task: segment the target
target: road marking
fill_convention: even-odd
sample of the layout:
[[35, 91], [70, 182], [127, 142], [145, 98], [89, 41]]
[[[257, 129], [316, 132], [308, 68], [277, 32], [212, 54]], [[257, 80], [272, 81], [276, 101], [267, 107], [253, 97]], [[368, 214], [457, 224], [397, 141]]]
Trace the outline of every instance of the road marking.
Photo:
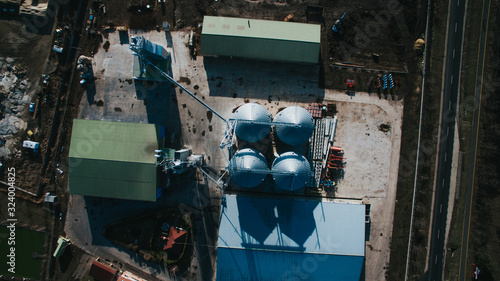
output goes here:
[[455, 32], [457, 32], [457, 22], [455, 25]]
[[[451, 110], [451, 99], [449, 102], [449, 110]], [[452, 76], [452, 82], [453, 80], [453, 74]]]
[[[453, 75], [451, 75], [451, 84], [453, 84]], [[451, 104], [451, 101], [450, 102]]]
[[438, 229], [437, 237], [439, 240], [440, 236], [440, 230]]
[[449, 134], [449, 127], [447, 127], [447, 137]]
[[442, 188], [444, 188], [445, 180], [443, 177], [442, 184]]
[[435, 259], [435, 264], [437, 264], [437, 258], [438, 256], [436, 254]]
[[[463, 233], [465, 233], [465, 229], [467, 226], [467, 236], [465, 240], [465, 244], [463, 239], [461, 247], [464, 254], [460, 254], [460, 268], [458, 276], [459, 280], [465, 280], [466, 276], [462, 276], [462, 269], [467, 272], [466, 266], [467, 262], [467, 256], [469, 248], [470, 224], [471, 224], [470, 217], [472, 213], [472, 207], [469, 208], [469, 219], [467, 223], [464, 222], [464, 229]], [[481, 100], [483, 93], [484, 66], [484, 62], [487, 56], [483, 55], [483, 61], [481, 64], [481, 80], [479, 92], [479, 100], [475, 103], [477, 110], [478, 119], [477, 125], [479, 125], [481, 118]], [[474, 162], [472, 170], [472, 178], [475, 179], [476, 169], [476, 164], [477, 150], [479, 134], [479, 130], [477, 129], [475, 139], [476, 137], [476, 144], [474, 148]], [[488, 2], [488, 10], [486, 20], [486, 25], [484, 39], [485, 45], [483, 48], [483, 52], [486, 48], [486, 44], [488, 37], [488, 23], [490, 16], [490, 12], [491, 2]], [[476, 83], [479, 71], [479, 59], [481, 51], [478, 47], [477, 53], [477, 57], [478, 63], [476, 71]], [[474, 197], [474, 188], [471, 188], [471, 202]], [[484, 19], [484, 6], [487, 2], [484, 2], [482, 11], [481, 18]], [[481, 46], [481, 41], [478, 45]], [[465, 246], [465, 252], [463, 249]], [[484, 20], [482, 25], [483, 27]]]
[[460, 6], [460, 0], [457, 1], [457, 6]]
[[440, 204], [440, 213], [442, 213], [442, 204]]
[[446, 163], [447, 159], [447, 153], [445, 153], [445, 160], [444, 160]]
[[453, 58], [455, 58], [455, 49], [453, 49]]
[[[466, 276], [462, 276], [462, 268], [465, 274], [467, 272], [466, 267], [469, 241], [470, 231], [470, 227], [471, 223], [470, 218], [472, 211], [472, 206], [469, 209], [469, 218], [468, 222], [464, 222], [464, 229], [463, 233], [465, 233], [465, 229], [467, 226], [467, 235], [465, 241], [465, 246], [462, 240], [461, 248], [464, 254], [461, 253], [460, 257], [460, 261], [459, 280], [465, 280]], [[481, 101], [482, 95], [483, 79], [484, 75], [481, 75], [481, 78], [479, 94], [479, 100], [475, 104], [478, 111], [478, 121], [477, 125], [479, 125], [479, 122], [481, 114]], [[472, 179], [476, 178], [475, 177], [475, 164], [477, 155], [478, 139], [479, 131], [477, 129], [475, 139], [476, 137], [476, 143], [474, 149], [474, 162], [472, 172]], [[488, 28], [488, 24], [491, 2], [488, 2], [488, 9], [486, 21], [485, 35], [484, 42], [487, 42]], [[482, 69], [481, 70], [482, 74], [484, 72], [484, 68], [485, 54], [483, 57], [483, 61], [481, 65]], [[471, 202], [474, 195], [474, 190], [475, 189], [471, 188]], [[477, 79], [479, 70], [479, 62], [478, 66], [476, 70], [476, 83]], [[483, 6], [481, 18], [485, 19], [484, 18], [484, 3]], [[479, 61], [480, 55], [481, 50], [478, 47], [478, 63]], [[463, 249], [465, 247], [465, 252]], [[481, 46], [481, 43], [478, 44]], [[485, 48], [484, 46], [483, 52]]]

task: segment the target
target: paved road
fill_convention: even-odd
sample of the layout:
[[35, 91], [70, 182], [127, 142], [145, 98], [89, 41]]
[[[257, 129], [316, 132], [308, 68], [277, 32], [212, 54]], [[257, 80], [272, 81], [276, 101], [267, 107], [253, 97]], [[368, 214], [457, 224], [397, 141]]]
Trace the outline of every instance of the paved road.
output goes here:
[[463, 31], [466, 8], [466, 0], [451, 0], [449, 13], [449, 17], [445, 64], [444, 86], [441, 122], [441, 129], [439, 134], [438, 143], [439, 148], [436, 179], [434, 208], [431, 233], [431, 241], [428, 272], [429, 280], [435, 281], [442, 280], [443, 276], [445, 238], [447, 217], [448, 202], [450, 183], [453, 149], [454, 135], [457, 99], [458, 99], [462, 49], [463, 41]]
[[480, 42], [478, 52], [478, 65], [477, 69], [475, 101], [473, 125], [473, 130], [471, 138], [471, 154], [469, 166], [466, 199], [462, 240], [462, 244], [459, 276], [459, 280], [465, 280], [467, 270], [471, 264], [467, 262], [468, 247], [470, 224], [471, 207], [473, 195], [473, 187], [475, 175], [475, 169], [478, 135], [480, 115], [480, 111], [482, 88], [482, 81], [485, 55], [487, 32], [487, 26], [489, 15], [490, 0], [484, 0], [483, 5], [481, 32]]

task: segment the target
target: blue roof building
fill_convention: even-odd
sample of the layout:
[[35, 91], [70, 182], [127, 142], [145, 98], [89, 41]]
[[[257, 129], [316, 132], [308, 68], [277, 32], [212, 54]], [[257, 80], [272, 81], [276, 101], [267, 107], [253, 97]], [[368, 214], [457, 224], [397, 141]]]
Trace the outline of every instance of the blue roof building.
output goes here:
[[223, 199], [220, 221], [217, 260], [217, 280], [348, 280], [359, 281], [364, 269], [365, 243], [365, 205], [316, 201], [318, 200], [273, 198], [226, 195]]

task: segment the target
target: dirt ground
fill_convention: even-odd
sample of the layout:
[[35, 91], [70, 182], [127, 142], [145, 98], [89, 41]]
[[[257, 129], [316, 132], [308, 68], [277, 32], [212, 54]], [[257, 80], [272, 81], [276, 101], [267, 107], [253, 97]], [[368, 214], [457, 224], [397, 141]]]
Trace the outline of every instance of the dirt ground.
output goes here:
[[[148, 2], [154, 9], [150, 12], [130, 12], [121, 0], [106, 0], [106, 14], [93, 14], [96, 18], [95, 25], [100, 32], [100, 25], [123, 25], [136, 29], [154, 30], [165, 21], [169, 22], [174, 32], [170, 41], [160, 32], [150, 33], [153, 38], [166, 40], [165, 44], [174, 54], [174, 76], [203, 99], [218, 101], [208, 103], [225, 116], [231, 116], [232, 108], [249, 101], [262, 103], [273, 115], [282, 107], [294, 104], [305, 105], [316, 101], [329, 100], [348, 102], [350, 97], [345, 96], [343, 78], [339, 79], [339, 70], [329, 67], [334, 62], [346, 62], [370, 68], [405, 72], [405, 61], [411, 61], [413, 56], [410, 46], [423, 30], [422, 16], [425, 12], [423, 0], [402, 5], [397, 1], [392, 2], [378, 1], [369, 3], [359, 0], [331, 1], [240, 0], [236, 1], [182, 0], [168, 1], [164, 4], [152, 0]], [[272, 20], [283, 20], [290, 13], [294, 13], [294, 21], [322, 24], [321, 64], [296, 72], [292, 78], [275, 75], [290, 69], [263, 62], [244, 61], [249, 69], [256, 68], [263, 72], [241, 83], [241, 69], [226, 59], [212, 60], [199, 57], [194, 61], [190, 60], [185, 43], [187, 39], [187, 30], [192, 29], [199, 35], [201, 30], [198, 26], [206, 15], [247, 17]], [[171, 99], [169, 106], [178, 109], [171, 114], [183, 122], [178, 129], [179, 144], [196, 148], [195, 153], [207, 153], [208, 164], [216, 170], [226, 167], [225, 156], [217, 149], [225, 129], [221, 122], [211, 116], [189, 97], [176, 91], [175, 98]], [[400, 126], [397, 119], [402, 109], [398, 97], [393, 101], [387, 101], [382, 97], [361, 93], [351, 98], [366, 104], [366, 108], [359, 105], [347, 105], [354, 113], [343, 112], [345, 118], [359, 117], [362, 124], [370, 117], [368, 134], [379, 135], [375, 127], [378, 122], [390, 122], [394, 129], [387, 135], [380, 135], [380, 144], [392, 145], [391, 149], [397, 150], [397, 131]], [[51, 53], [52, 35], [37, 35], [21, 32], [0, 32], [0, 38], [22, 48], [6, 48], [7, 55], [22, 57], [21, 62], [30, 65], [29, 75], [36, 82], [42, 73], [60, 70], [57, 60], [49, 60], [48, 65], [41, 61], [38, 68], [31, 67], [31, 63], [42, 59], [32, 53], [33, 47], [41, 52]], [[375, 264], [367, 264], [367, 280], [383, 280], [389, 254], [377, 259], [380, 249], [389, 249], [391, 232], [389, 227], [379, 232], [378, 228], [371, 233], [370, 242], [374, 250], [367, 254]], [[389, 174], [380, 173], [380, 179], [373, 179], [378, 184], [372, 186], [374, 194], [374, 215], [379, 214], [378, 206], [386, 206], [385, 201], [390, 202], [396, 179], [390, 175], [397, 171], [397, 164], [392, 165], [396, 152], [376, 160], [390, 170]], [[111, 98], [105, 107], [110, 106], [109, 110], [102, 109], [92, 113], [104, 118], [123, 120], [133, 117], [132, 110], [116, 111], [116, 102], [128, 102], [123, 96], [123, 100]], [[97, 46], [111, 40], [105, 37], [91, 37], [83, 33], [79, 52], [86, 55], [101, 55], [105, 58], [109, 53], [97, 54]], [[343, 31], [339, 34], [332, 34], [331, 25], [347, 11]], [[358, 85], [366, 85], [370, 76], [343, 70], [341, 75], [359, 77]], [[65, 121], [64, 127], [63, 146], [68, 147], [72, 121]], [[380, 213], [385, 222], [380, 225], [391, 225], [394, 206]], [[147, 122], [147, 117], [139, 117], [149, 108], [145, 101], [136, 105], [136, 116]], [[4, 26], [0, 21], [0, 31], [23, 30], [17, 21]], [[17, 161], [15, 166], [28, 167], [27, 172], [40, 169], [40, 165]], [[70, 100], [68, 109], [74, 117], [81, 103]], [[323, 14], [305, 12], [308, 5], [323, 7]], [[19, 180], [26, 186], [39, 180], [26, 177]], [[57, 181], [61, 192], [65, 190], [65, 177]], [[48, 124], [39, 136], [46, 142]], [[125, 88], [130, 86], [129, 82], [114, 81]], [[338, 91], [320, 89], [317, 85], [342, 90]], [[66, 152], [64, 150], [60, 163], [64, 166]], [[380, 172], [381, 166], [369, 168]], [[79, 87], [77, 76], [72, 83]], [[368, 135], [360, 135], [361, 139], [368, 140]], [[400, 92], [404, 96], [408, 91], [403, 88]], [[339, 194], [345, 191], [340, 184]], [[378, 55], [378, 62], [374, 58], [373, 53]], [[344, 182], [352, 182], [347, 176]], [[353, 161], [359, 156], [351, 155]], [[41, 119], [40, 123], [51, 124]], [[91, 1], [89, 5], [96, 10]], [[75, 91], [79, 96], [81, 89]], [[375, 272], [368, 268], [377, 268]], [[85, 105], [80, 113], [85, 112]], [[68, 198], [61, 193], [61, 198]], [[54, 80], [57, 84], [56, 74]]]
[[50, 46], [52, 42], [52, 35], [35, 34], [27, 31], [24, 23], [20, 21], [14, 21], [0, 20], [0, 41], [3, 42], [2, 47], [0, 50], [0, 56], [19, 58], [20, 60], [19, 64], [28, 71], [28, 79], [34, 83], [33, 87], [33, 91], [37, 91], [37, 87], [41, 74], [45, 69], [47, 60], [50, 50]]
[[[0, 40], [4, 43], [0, 51], [0, 57], [11, 57], [15, 59], [14, 65], [17, 69], [21, 69], [26, 72], [25, 76], [28, 80], [27, 94], [31, 97], [31, 101], [37, 104], [36, 117], [26, 109], [21, 117], [27, 125], [26, 129], [21, 131], [14, 137], [18, 143], [16, 148], [22, 152], [22, 157], [12, 157], [3, 162], [6, 167], [16, 167], [18, 185], [22, 188], [35, 193], [50, 181], [42, 176], [42, 169], [48, 147], [48, 139], [53, 120], [55, 100], [61, 85], [61, 76], [64, 70], [64, 63], [65, 53], [59, 55], [52, 50], [55, 29], [68, 26], [67, 30], [63, 31], [63, 42], [67, 45], [70, 36], [71, 18], [75, 8], [74, 5], [61, 6], [61, 12], [56, 16], [51, 15], [43, 19], [28, 16], [22, 17], [0, 19]], [[31, 151], [22, 149], [22, 141], [27, 139], [28, 129], [34, 133], [30, 140], [41, 143], [39, 153], [31, 153]], [[42, 75], [49, 76], [48, 84], [44, 85]]]
[[[15, 62], [16, 68], [20, 68], [26, 70], [26, 77], [29, 82], [29, 87], [26, 92], [33, 98], [41, 91], [41, 77], [46, 67], [50, 51], [50, 45], [52, 41], [52, 36], [36, 34], [27, 31], [23, 22], [0, 20], [0, 41], [6, 42], [0, 52], [0, 56], [11, 57], [16, 58]], [[18, 180], [20, 187], [36, 192], [39, 181], [38, 176], [41, 169], [41, 159], [40, 154], [36, 155], [30, 155], [26, 154], [19, 158], [15, 158], [5, 162], [5, 165], [11, 167], [17, 167]], [[43, 142], [46, 133], [42, 127], [31, 121], [31, 117], [26, 109], [23, 119], [27, 124], [27, 128], [36, 132], [34, 141]], [[45, 128], [50, 128], [50, 119], [51, 114], [49, 106], [40, 106], [40, 116], [44, 119], [44, 123], [49, 123]], [[20, 141], [26, 139], [26, 131], [21, 131], [17, 137]], [[16, 147], [21, 151], [21, 143]], [[42, 144], [41, 154], [45, 151]], [[35, 131], [35, 127], [41, 131]]]
[[[232, 1], [190, 0], [168, 1], [164, 4], [151, 1], [152, 12], [135, 13], [127, 11], [121, 0], [106, 1], [108, 14], [100, 19], [100, 23], [111, 21], [117, 25], [126, 24], [135, 29], [156, 29], [164, 21], [169, 22], [173, 30], [193, 29], [199, 38], [204, 15], [240, 17], [282, 21], [292, 13], [294, 22], [322, 24], [320, 68], [318, 84], [322, 87], [345, 90], [345, 79], [357, 78], [362, 90], [366, 91], [365, 86], [377, 72], [396, 71], [406, 72], [410, 61], [414, 60], [413, 42], [422, 35], [425, 27], [426, 1], [402, 2], [397, 0], [368, 2], [360, 0], [330, 1], [323, 0], [299, 1], [271, 0], [246, 0]], [[355, 73], [346, 75], [345, 71], [332, 67], [336, 63], [345, 63], [374, 70], [371, 74]], [[335, 33], [331, 29], [337, 19], [341, 18], [345, 11], [342, 31]], [[342, 83], [338, 83], [337, 77], [342, 77]], [[122, 17], [128, 13], [130, 17]]]

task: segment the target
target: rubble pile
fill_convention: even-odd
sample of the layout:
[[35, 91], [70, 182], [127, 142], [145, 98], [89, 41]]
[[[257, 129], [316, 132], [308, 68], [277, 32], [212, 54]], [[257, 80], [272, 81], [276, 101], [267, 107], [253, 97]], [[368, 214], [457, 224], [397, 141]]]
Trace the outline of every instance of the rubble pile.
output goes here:
[[18, 66], [14, 65], [14, 58], [0, 58], [0, 142], [0, 159], [7, 157], [11, 154], [13, 143], [12, 135], [16, 134], [20, 130], [25, 129], [26, 124], [22, 118], [23, 113], [29, 105], [30, 101], [30, 96], [26, 93], [29, 87], [29, 83], [27, 79], [22, 79], [26, 76], [26, 72]]

